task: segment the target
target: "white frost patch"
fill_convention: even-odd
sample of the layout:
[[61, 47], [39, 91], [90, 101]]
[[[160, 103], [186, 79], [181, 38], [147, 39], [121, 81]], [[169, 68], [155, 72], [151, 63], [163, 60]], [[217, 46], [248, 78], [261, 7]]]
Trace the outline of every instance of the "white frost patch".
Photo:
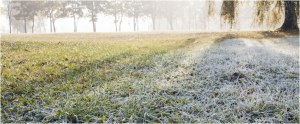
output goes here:
[[[140, 77], [130, 75], [136, 63], [129, 65], [120, 65], [120, 68], [125, 68], [121, 70], [130, 72], [121, 76], [116, 80], [102, 82], [103, 86], [98, 86], [91, 91], [87, 91], [83, 94], [66, 94], [68, 99], [51, 101], [50, 105], [40, 104], [45, 106], [38, 110], [30, 110], [26, 116], [31, 117], [32, 113], [37, 114], [45, 115], [44, 120], [52, 122], [89, 122], [84, 119], [95, 119], [95, 121], [110, 123], [116, 122], [141, 123], [161, 122], [162, 123], [191, 123], [195, 122], [212, 123], [260, 123], [299, 122], [299, 37], [290, 37], [286, 38], [266, 39], [232, 39], [219, 42], [207, 42], [198, 48], [192, 49], [189, 51], [172, 51], [163, 55], [155, 55], [153, 62], [153, 66], [138, 70]], [[234, 73], [238, 73], [240, 77], [234, 77]], [[61, 97], [64, 93], [55, 93]], [[57, 110], [61, 110], [62, 113], [57, 114]], [[87, 99], [85, 103], [81, 99]]]

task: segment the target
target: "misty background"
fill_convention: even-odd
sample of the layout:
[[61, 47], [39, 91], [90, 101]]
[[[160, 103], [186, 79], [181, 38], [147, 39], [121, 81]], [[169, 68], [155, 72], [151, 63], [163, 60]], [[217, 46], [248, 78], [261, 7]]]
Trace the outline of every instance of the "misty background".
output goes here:
[[[72, 1], [3, 1], [0, 3], [1, 9], [1, 22], [0, 29], [1, 33], [10, 33], [9, 18], [8, 12], [11, 12], [11, 33], [33, 33], [46, 33], [87, 32], [121, 32], [144, 31], [208, 31], [214, 31], [229, 30], [230, 26], [220, 18], [221, 5], [223, 1], [214, 1], [214, 4], [210, 4], [209, 1], [126, 1], [77, 1]], [[254, 10], [254, 2], [251, 1], [240, 3], [237, 25], [231, 30], [272, 30], [278, 28], [283, 22], [275, 27], [269, 29], [264, 23], [261, 27], [252, 25], [253, 21], [252, 18]], [[210, 17], [208, 14], [209, 7], [214, 7], [214, 16]], [[78, 13], [74, 15], [74, 9]]]

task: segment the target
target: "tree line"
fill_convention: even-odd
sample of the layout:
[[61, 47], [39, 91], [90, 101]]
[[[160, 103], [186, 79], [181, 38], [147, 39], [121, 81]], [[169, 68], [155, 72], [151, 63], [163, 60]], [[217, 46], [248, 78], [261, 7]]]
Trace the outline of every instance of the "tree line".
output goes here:
[[[173, 30], [174, 23], [179, 19], [183, 22], [189, 22], [187, 23], [182, 23], [182, 27], [185, 25], [189, 30], [193, 26], [197, 26], [197, 22], [204, 18], [208, 18], [213, 16], [218, 13], [215, 12], [215, 1], [207, 1], [205, 2], [199, 1], [142, 1], [138, 0], [126, 1], [117, 0], [113, 1], [109, 0], [105, 1], [81, 1], [77, 0], [63, 1], [48, 0], [50, 1], [19, 1], [7, 0], [2, 2], [6, 6], [2, 8], [7, 16], [9, 21], [9, 26], [10, 34], [12, 31], [12, 20], [14, 19], [19, 21], [23, 21], [23, 33], [28, 33], [26, 23], [32, 23], [31, 32], [34, 33], [35, 20], [38, 15], [49, 18], [50, 32], [56, 32], [55, 21], [64, 18], [73, 18], [74, 32], [77, 32], [77, 20], [80, 18], [88, 18], [93, 28], [93, 32], [97, 31], [96, 26], [98, 19], [98, 14], [102, 14], [109, 15], [114, 17], [115, 30], [116, 32], [121, 31], [121, 25], [125, 16], [131, 18], [132, 18], [134, 32], [138, 30], [138, 22], [144, 17], [149, 18], [152, 22], [154, 32], [155, 29], [156, 20], [160, 18], [166, 18], [171, 30]], [[255, 10], [253, 17], [254, 22], [259, 25], [266, 23], [270, 26], [273, 26], [279, 23], [280, 18], [284, 18], [284, 22], [280, 29], [285, 30], [298, 28], [297, 23], [297, 18], [299, 18], [299, 1], [285, 1], [255, 1]], [[220, 14], [222, 21], [230, 25], [233, 29], [237, 21], [238, 9], [243, 5], [243, 1], [234, 0], [232, 1], [223, 1]], [[207, 10], [205, 14], [203, 10], [203, 6]], [[206, 20], [201, 22], [205, 24]]]
[[96, 26], [98, 19], [98, 14], [103, 13], [101, 14], [109, 15], [114, 17], [115, 31], [122, 31], [121, 26], [123, 22], [124, 17], [132, 18], [133, 27], [134, 31], [138, 31], [138, 24], [141, 19], [142, 18], [146, 17], [152, 20], [153, 26], [154, 31], [157, 18], [167, 18], [168, 22], [171, 26], [172, 31], [175, 20], [175, 18], [179, 18], [180, 15], [183, 19], [187, 18], [192, 19], [199, 17], [202, 13], [203, 8], [198, 5], [206, 3], [201, 0], [134, 0], [3, 0], [5, 13], [9, 21], [10, 34], [12, 31], [12, 19], [23, 21], [23, 27], [24, 33], [28, 33], [27, 23], [32, 23], [31, 31], [34, 32], [35, 20], [38, 15], [46, 17], [49, 19], [50, 32], [56, 32], [56, 28], [55, 23], [58, 19], [67, 18], [73, 18], [74, 28], [74, 32], [77, 32], [78, 28], [77, 27], [78, 22], [75, 21], [80, 18], [88, 18], [91, 23], [93, 27], [93, 32], [97, 32]]

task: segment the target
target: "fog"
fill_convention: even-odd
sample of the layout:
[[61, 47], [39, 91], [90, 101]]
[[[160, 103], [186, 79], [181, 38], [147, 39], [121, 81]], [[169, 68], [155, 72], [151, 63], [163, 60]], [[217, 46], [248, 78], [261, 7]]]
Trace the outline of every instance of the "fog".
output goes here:
[[[192, 12], [188, 11], [190, 6], [178, 6], [174, 9], [179, 10], [184, 10], [185, 16], [180, 16], [180, 11], [175, 12], [172, 22], [172, 28], [168, 19], [164, 14], [162, 14], [157, 16], [155, 20], [155, 31], [185, 31], [189, 30], [196, 31], [222, 31], [220, 30], [228, 31], [230, 28], [230, 24], [225, 24], [222, 28], [221, 24], [223, 20], [220, 19], [220, 15], [221, 7], [223, 1], [215, 1], [215, 12], [214, 16], [209, 18], [207, 17], [208, 10], [206, 1], [197, 1], [197, 5], [193, 4], [193, 7]], [[252, 16], [254, 11], [252, 6], [254, 6], [253, 1], [249, 1], [247, 5], [244, 3], [239, 11], [238, 20], [236, 27], [230, 30], [268, 30], [277, 28], [282, 24], [278, 24], [275, 28], [267, 28], [265, 24], [260, 27], [251, 25], [253, 24]], [[115, 21], [114, 13], [109, 13], [99, 12], [97, 15], [98, 20], [95, 22], [96, 28], [96, 32], [116, 32]], [[51, 33], [50, 24], [50, 20], [46, 15], [39, 14], [34, 17], [35, 21], [34, 28], [34, 33]], [[59, 18], [55, 20], [55, 26], [56, 30], [55, 33], [61, 33], [74, 32], [74, 19], [71, 17], [67, 17], [63, 18]], [[153, 31], [153, 23], [149, 15], [145, 14], [141, 14], [137, 19], [136, 31]], [[84, 16], [80, 18], [76, 18], [77, 32], [93, 32], [93, 24], [87, 16]], [[134, 18], [128, 14], [124, 14], [121, 25], [121, 32], [134, 32], [134, 24], [133, 22]], [[2, 11], [0, 16], [1, 22], [0, 28], [1, 33], [9, 33], [9, 19], [6, 11]], [[12, 33], [24, 33], [24, 19], [16, 20], [12, 14]], [[27, 20], [26, 22], [27, 33], [32, 33], [32, 20]], [[1, 7], [5, 9], [5, 1], [1, 3]], [[88, 12], [86, 8], [83, 8], [84, 14], [87, 14]], [[119, 30], [119, 19], [117, 25]], [[188, 15], [194, 12], [194, 15]], [[175, 1], [167, 1], [170, 3]], [[197, 9], [197, 13], [193, 11]], [[127, 12], [127, 9], [122, 11]], [[169, 7], [171, 9], [175, 7]], [[184, 7], [186, 8], [179, 8]]]

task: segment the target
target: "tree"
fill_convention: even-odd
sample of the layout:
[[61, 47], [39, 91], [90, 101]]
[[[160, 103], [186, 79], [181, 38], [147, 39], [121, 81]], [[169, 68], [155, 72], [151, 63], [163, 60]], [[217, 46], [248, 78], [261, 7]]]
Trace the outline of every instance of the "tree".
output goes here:
[[68, 4], [65, 2], [59, 2], [56, 4], [60, 6], [56, 8], [55, 9], [55, 10], [53, 14], [52, 15], [52, 20], [54, 32], [56, 32], [55, 23], [55, 22], [57, 19], [69, 17], [69, 9], [67, 8]]
[[107, 12], [108, 15], [110, 15], [114, 16], [115, 20], [114, 18], [115, 29], [116, 27], [116, 32], [118, 32], [118, 21], [119, 23], [119, 32], [121, 29], [121, 25], [124, 13], [123, 10], [124, 12], [124, 4], [123, 0], [111, 0], [110, 3], [110, 7]]
[[82, 6], [83, 4], [88, 11], [87, 16], [88, 18], [89, 16], [91, 23], [92, 21], [93, 27], [93, 32], [96, 32], [96, 23], [98, 20], [97, 14], [101, 13], [99, 12], [103, 12], [107, 9], [108, 5], [108, 2], [106, 1], [82, 1]]
[[[297, 24], [297, 15], [299, 18], [299, 1], [283, 1], [285, 6], [285, 17], [283, 25], [280, 28], [280, 30], [287, 31], [285, 30], [295, 29], [299, 29], [298, 25]], [[280, 3], [278, 2], [277, 2], [278, 4]]]
[[159, 2], [157, 1], [143, 1], [144, 8], [143, 12], [144, 10], [145, 15], [149, 16], [152, 21], [153, 27], [153, 31], [155, 31], [155, 21], [157, 17], [161, 11], [161, 7]]
[[119, 22], [119, 32], [121, 32], [121, 27], [122, 19], [125, 14], [125, 2], [120, 1], [118, 8], [117, 6], [119, 13], [119, 19], [120, 17]]
[[13, 16], [18, 20], [19, 20], [23, 19], [24, 23], [24, 32], [27, 33], [26, 22], [30, 20], [32, 20], [32, 27], [31, 29], [32, 33], [34, 32], [35, 16], [37, 16], [37, 14], [41, 11], [43, 3], [42, 1], [18, 1], [15, 3], [19, 5], [14, 6], [14, 7], [18, 12], [19, 13]]
[[60, 15], [61, 11], [60, 10], [62, 7], [62, 2], [58, 1], [48, 1], [43, 5], [43, 9], [42, 13], [48, 17], [49, 17], [50, 21], [50, 32], [52, 32], [52, 23], [53, 25], [54, 32], [56, 32], [55, 30], [55, 26], [54, 24], [56, 23], [54, 23], [56, 19], [56, 17]]
[[145, 6], [143, 6], [141, 1], [126, 1], [125, 7], [127, 11], [127, 13], [126, 13], [128, 17], [133, 17], [133, 19], [134, 31], [138, 31], [138, 22], [139, 17], [141, 17], [143, 13], [143, 7]]
[[10, 0], [6, 0], [8, 1], [3, 1], [4, 5], [8, 6], [5, 8], [7, 9], [1, 8], [2, 9], [1, 12], [3, 12], [2, 14], [4, 14], [4, 10], [5, 11], [6, 11], [8, 19], [9, 19], [9, 24], [10, 34], [11, 32], [11, 23], [12, 9], [12, 1]]
[[34, 22], [34, 16], [38, 14], [37, 13], [40, 9], [40, 4], [39, 6], [40, 0], [25, 0], [27, 1], [21, 0], [12, 0], [12, 2], [15, 6], [13, 7], [18, 13], [14, 15], [14, 18], [18, 20], [23, 20], [24, 24], [24, 33], [27, 33], [27, 20], [33, 20], [32, 31], [33, 34]]
[[83, 7], [81, 3], [81, 1], [71, 0], [73, 1], [65, 1], [63, 2], [63, 6], [65, 7], [64, 11], [65, 13], [61, 15], [61, 17], [64, 16], [68, 17], [72, 17], [74, 20], [74, 32], [77, 32], [77, 26], [76, 19], [83, 17]]
[[[264, 22], [268, 22], [266, 26], [273, 27], [279, 24], [282, 17], [283, 14], [284, 16], [284, 21], [280, 28], [277, 30], [286, 31], [295, 29], [299, 29], [298, 25], [297, 24], [297, 18], [299, 18], [299, 1], [286, 1], [280, 0], [282, 1], [255, 1], [255, 11], [253, 15], [254, 23], [259, 25], [260, 27]], [[222, 6], [221, 12], [221, 16], [223, 19], [228, 21], [231, 26], [231, 28], [235, 26], [236, 22], [236, 18], [238, 13], [238, 6], [241, 2], [236, 0], [234, 1], [223, 1]]]
[[171, 30], [173, 30], [173, 22], [174, 22], [177, 15], [177, 13], [178, 7], [175, 5], [180, 5], [176, 3], [178, 3], [178, 1], [173, 1], [171, 2], [165, 1], [161, 4], [165, 6], [162, 11], [163, 11], [164, 16], [168, 19], [167, 20], [171, 27]]
[[[114, 16], [115, 19], [114, 20], [115, 27], [116, 33], [118, 30], [118, 28], [120, 33], [121, 31], [121, 26], [123, 18], [126, 13], [126, 7], [125, 9], [126, 4], [127, 3], [122, 1], [122, 0], [119, 1], [112, 1], [111, 0], [110, 5], [107, 9], [106, 13], [107, 15], [111, 15]], [[119, 23], [119, 29], [118, 27], [118, 22]]]

